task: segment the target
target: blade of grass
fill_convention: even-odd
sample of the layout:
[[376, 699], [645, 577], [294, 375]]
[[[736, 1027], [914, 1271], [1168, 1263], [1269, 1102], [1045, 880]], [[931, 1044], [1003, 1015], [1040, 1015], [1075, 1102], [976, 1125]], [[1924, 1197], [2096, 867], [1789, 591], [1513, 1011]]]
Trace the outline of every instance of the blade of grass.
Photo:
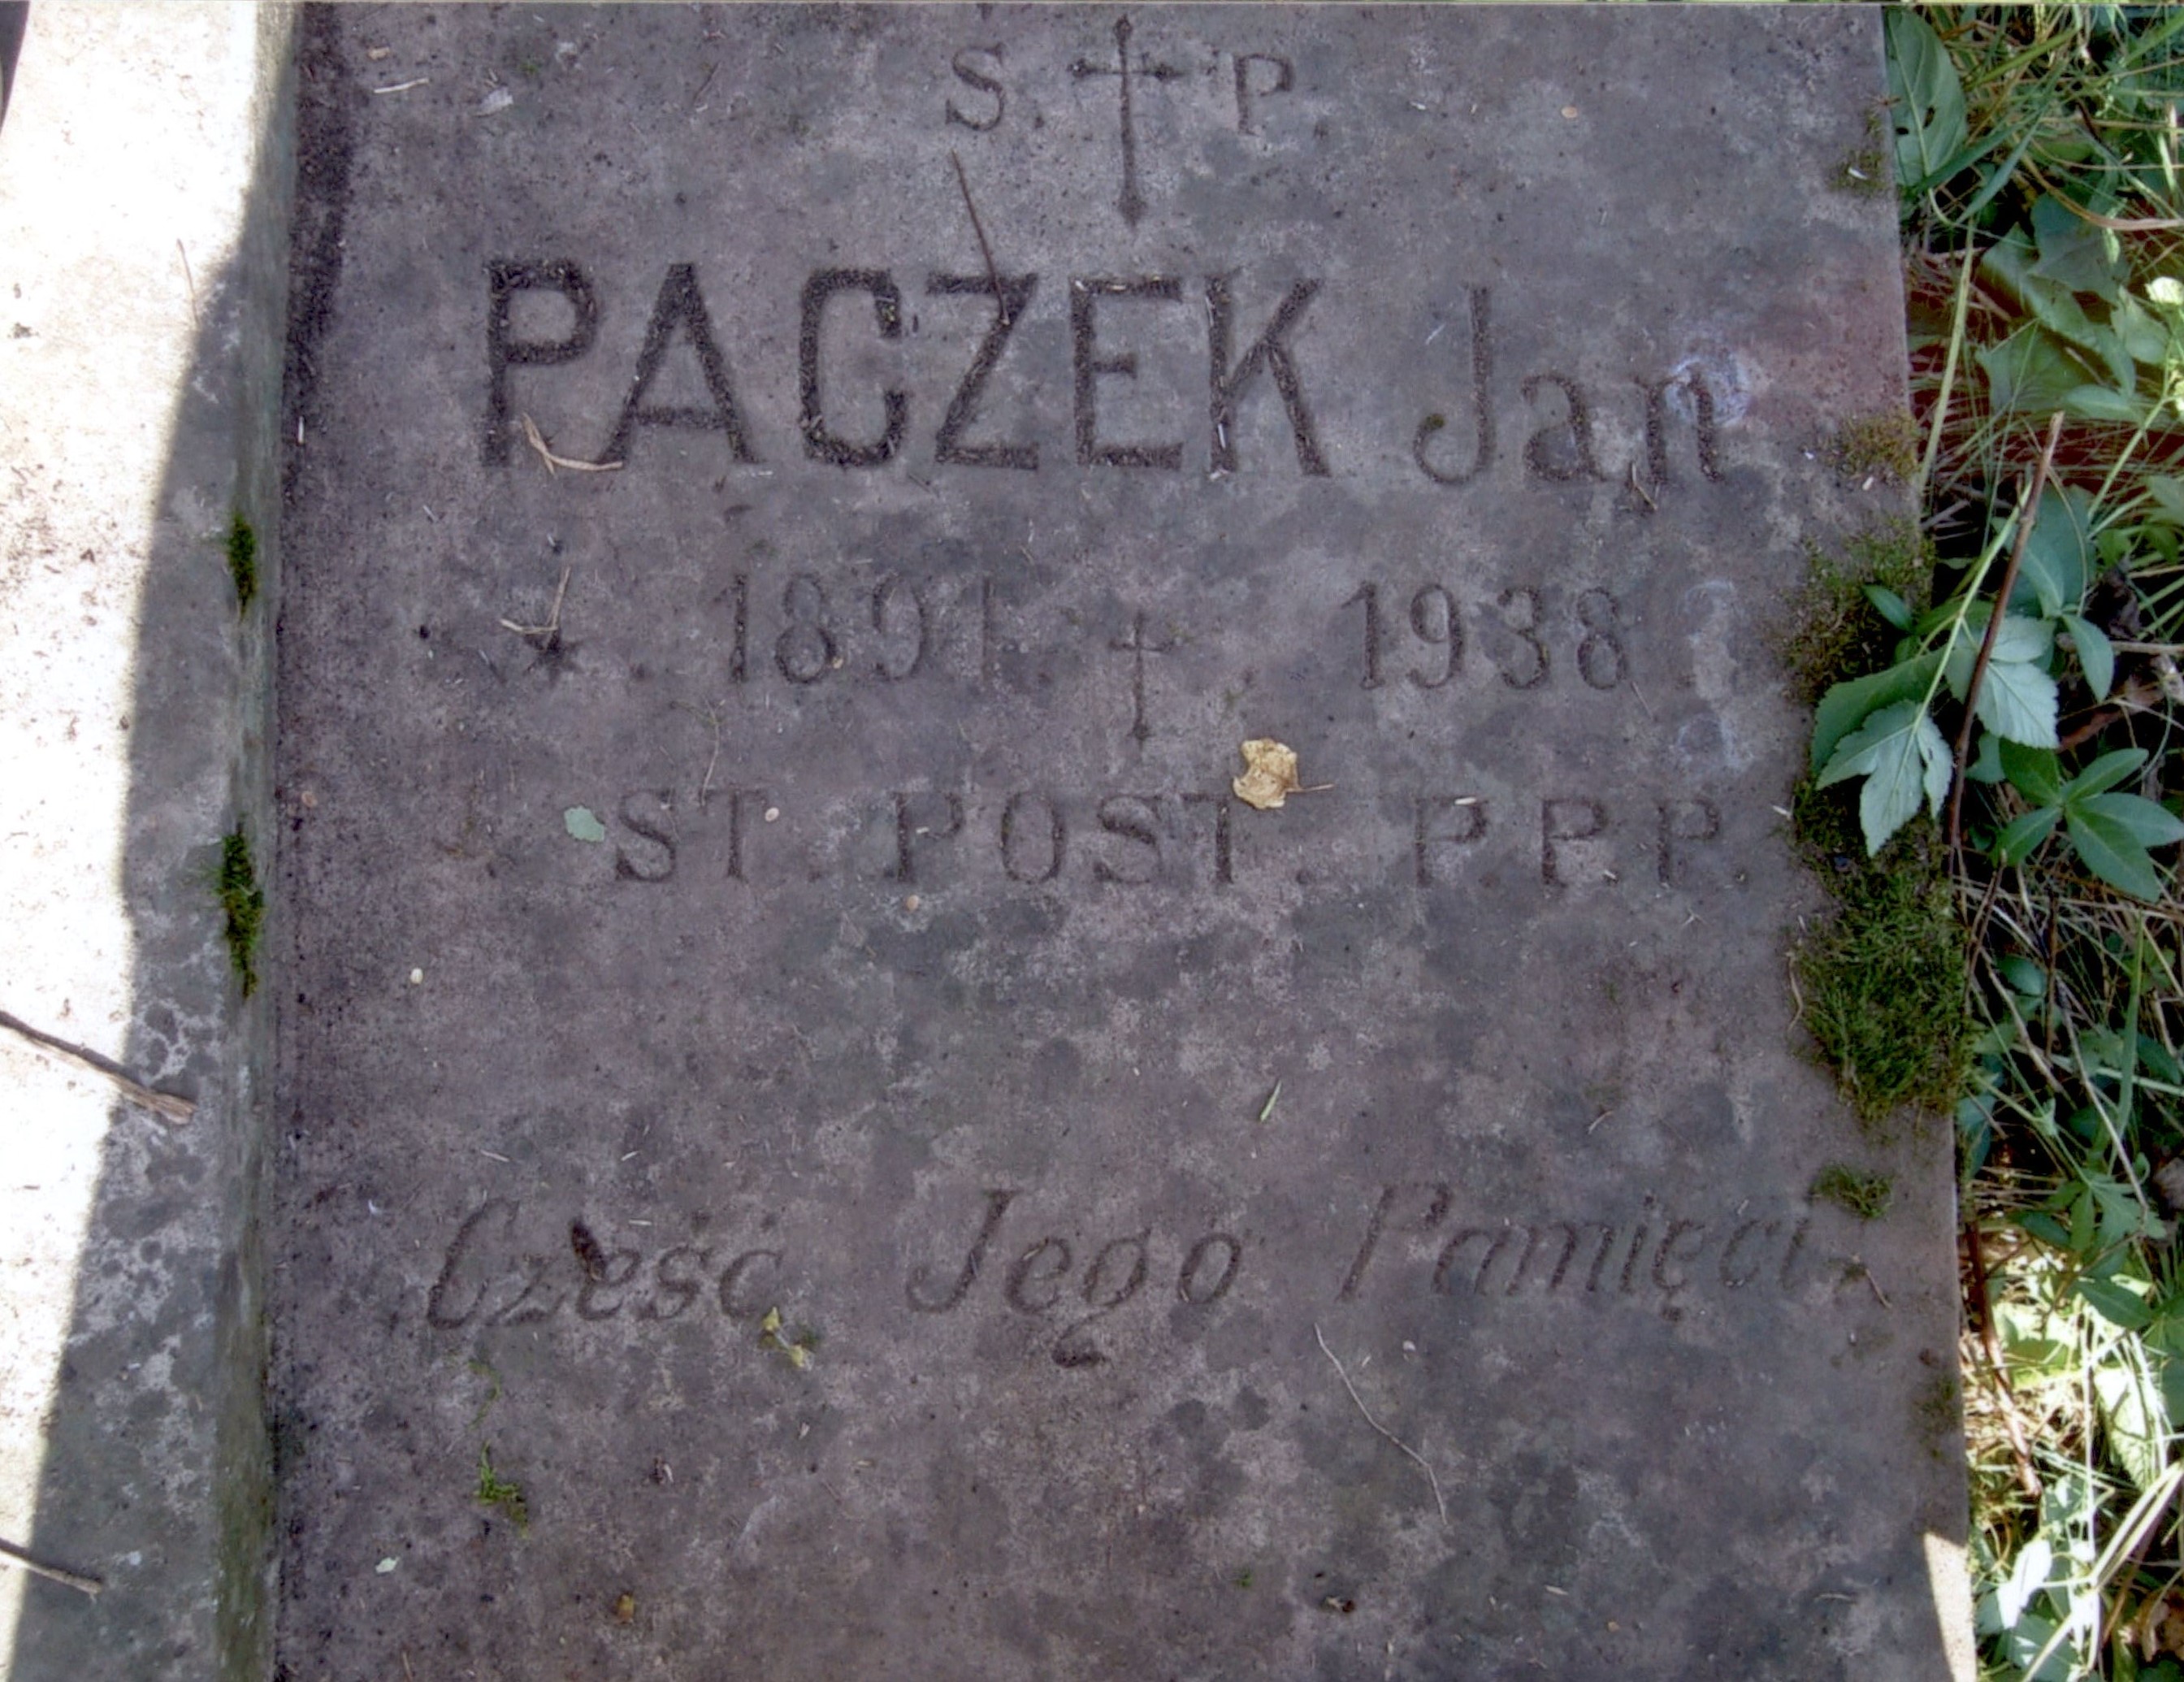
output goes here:
[[1976, 257], [1975, 240], [1967, 236], [1953, 313], [1952, 331], [1917, 486], [1918, 497], [1923, 504], [1941, 445], [1964, 346], [1971, 280]]

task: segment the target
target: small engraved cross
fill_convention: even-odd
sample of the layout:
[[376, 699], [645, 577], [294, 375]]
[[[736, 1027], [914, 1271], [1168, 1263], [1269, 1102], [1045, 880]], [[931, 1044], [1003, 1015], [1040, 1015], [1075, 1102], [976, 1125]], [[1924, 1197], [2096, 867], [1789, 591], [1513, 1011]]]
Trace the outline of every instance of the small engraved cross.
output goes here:
[[1117, 63], [1112, 67], [1096, 65], [1080, 58], [1069, 65], [1070, 76], [1078, 81], [1101, 75], [1117, 75], [1120, 85], [1120, 122], [1123, 162], [1123, 186], [1117, 206], [1126, 221], [1134, 228], [1145, 208], [1138, 181], [1132, 97], [1133, 75], [1165, 82], [1182, 78], [1186, 72], [1169, 65], [1151, 62], [1142, 57], [1134, 71], [1128, 52], [1133, 27], [1126, 14], [1117, 19], [1114, 30], [1117, 49]]
[[1174, 644], [1167, 643], [1153, 643], [1145, 641], [1145, 616], [1142, 610], [1133, 615], [1130, 635], [1128, 639], [1115, 638], [1110, 644], [1111, 650], [1134, 655], [1132, 684], [1134, 721], [1128, 734], [1142, 746], [1151, 732], [1146, 720], [1145, 673], [1145, 655], [1172, 653]]

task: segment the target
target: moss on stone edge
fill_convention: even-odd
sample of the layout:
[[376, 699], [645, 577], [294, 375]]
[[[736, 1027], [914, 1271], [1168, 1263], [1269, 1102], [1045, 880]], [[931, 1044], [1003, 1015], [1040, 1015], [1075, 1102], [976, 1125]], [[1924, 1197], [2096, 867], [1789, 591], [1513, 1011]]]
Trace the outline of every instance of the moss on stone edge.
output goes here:
[[1879, 109], [1869, 111], [1865, 128], [1865, 144], [1848, 153], [1838, 164], [1828, 184], [1833, 190], [1863, 198], [1878, 197], [1891, 192], [1894, 181], [1884, 147], [1888, 138]]
[[1892, 662], [1894, 646], [1901, 633], [1880, 616], [1864, 592], [1869, 584], [1885, 588], [1903, 599], [1914, 614], [1925, 610], [1935, 564], [1930, 547], [1910, 520], [1881, 521], [1844, 542], [1838, 554], [1808, 546], [1804, 581], [1791, 611], [1791, 628], [1774, 638], [1777, 651], [1791, 671], [1795, 692], [1802, 702], [1811, 706], [1836, 682], [1881, 669]]
[[[1966, 1000], [1967, 950], [1936, 826], [1921, 819], [1905, 828], [1876, 860], [1866, 856], [1854, 784], [1818, 789], [1808, 777], [1792, 794], [1791, 830], [1801, 860], [1828, 892], [1830, 907], [1799, 932], [1790, 953], [1802, 1021], [1860, 1119], [1877, 1132], [1891, 1112], [1906, 1106], [1946, 1112], [1959, 1095], [1970, 1067], [1975, 1028]], [[1814, 706], [1834, 683], [1885, 668], [1893, 661], [1901, 634], [1874, 608], [1866, 587], [1885, 587], [1918, 615], [1930, 600], [1934, 560], [1930, 547], [1910, 521], [1884, 521], [1847, 540], [1836, 554], [1809, 549], [1806, 579], [1776, 644], [1797, 699]]]
[[1804, 1025], [1836, 1072], [1844, 1097], [1869, 1129], [1880, 1136], [1886, 1117], [1903, 1106], [1947, 1113], [1961, 1094], [1970, 1069], [1976, 1027], [1967, 1004], [1967, 937], [1956, 912], [1936, 827], [1924, 819], [1914, 822], [1876, 859], [1867, 859], [1858, 822], [1856, 791], [1843, 786], [1817, 791], [1808, 781], [1793, 796], [1795, 829], [1806, 864], [1828, 888], [1833, 906], [1802, 934], [1791, 954]]
[[225, 938], [245, 998], [250, 995], [256, 985], [255, 955], [263, 924], [266, 900], [257, 879], [250, 844], [240, 825], [224, 838], [217, 885], [218, 899], [225, 917]]
[[258, 588], [258, 542], [254, 529], [238, 510], [233, 514], [225, 543], [227, 562], [237, 595], [239, 615], [248, 612]]
[[1908, 483], [1918, 474], [1919, 439], [1914, 419], [1908, 411], [1897, 410], [1848, 419], [1837, 426], [1828, 445], [1829, 459], [1837, 472], [1847, 480], [1873, 479], [1892, 484]]

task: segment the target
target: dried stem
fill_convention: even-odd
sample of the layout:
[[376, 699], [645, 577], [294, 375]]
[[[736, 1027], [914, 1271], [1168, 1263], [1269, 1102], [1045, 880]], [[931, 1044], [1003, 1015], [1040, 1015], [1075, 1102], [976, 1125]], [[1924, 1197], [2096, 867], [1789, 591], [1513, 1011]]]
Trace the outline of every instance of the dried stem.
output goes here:
[[588, 462], [561, 456], [552, 451], [535, 423], [526, 413], [518, 417], [526, 443], [538, 454], [552, 477], [560, 468], [582, 472], [609, 472], [621, 470], [624, 465], [621, 461]]
[[1444, 1499], [1433, 1468], [1422, 1456], [1381, 1425], [1370, 1412], [1338, 1357], [1334, 1355], [1315, 1322], [1313, 1330], [1320, 1348], [1334, 1366], [1344, 1386], [1368, 1426], [1420, 1467], [1427, 1476], [1443, 1523], [1446, 1523], [1448, 1516]]
[[33, 1574], [76, 1590], [88, 1596], [96, 1597], [105, 1586], [102, 1579], [40, 1561], [16, 1545], [0, 1539], [0, 1557], [10, 1562]]
[[193, 1117], [195, 1106], [190, 1100], [154, 1090], [124, 1071], [80, 1047], [42, 1032], [4, 1011], [0, 1011], [0, 1025], [50, 1058], [78, 1071], [98, 1076], [113, 1084], [127, 1100], [172, 1123], [187, 1122]]

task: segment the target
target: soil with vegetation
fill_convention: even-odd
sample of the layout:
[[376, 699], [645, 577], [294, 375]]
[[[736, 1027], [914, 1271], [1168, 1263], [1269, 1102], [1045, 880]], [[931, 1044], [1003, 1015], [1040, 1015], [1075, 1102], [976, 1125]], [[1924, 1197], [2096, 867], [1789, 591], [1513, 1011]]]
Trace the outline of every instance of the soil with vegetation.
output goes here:
[[[1797, 839], [1835, 901], [1793, 956], [1802, 1017], [1869, 1127], [1953, 1123], [1961, 1169], [1965, 1323], [1964, 1412], [1973, 1481], [1972, 1557], [1982, 1677], [2028, 1682], [2098, 1677], [2183, 1682], [2184, 1283], [2176, 1238], [2184, 1204], [2184, 979], [2176, 843], [2183, 838], [2184, 546], [2184, 10], [2042, 6], [1896, 8], [1886, 16], [1891, 97], [1869, 151], [1842, 160], [1843, 191], [1883, 192], [1892, 152], [1907, 268], [1913, 413], [1861, 420], [1836, 441], [1839, 471], [1898, 477], [1917, 488], [1919, 519], [1814, 555], [1787, 657], [1814, 711], [1809, 776], [1795, 804]], [[1826, 1171], [1813, 1191], [1866, 1216], [1885, 1211], [1887, 1189], [1846, 1168]]]

